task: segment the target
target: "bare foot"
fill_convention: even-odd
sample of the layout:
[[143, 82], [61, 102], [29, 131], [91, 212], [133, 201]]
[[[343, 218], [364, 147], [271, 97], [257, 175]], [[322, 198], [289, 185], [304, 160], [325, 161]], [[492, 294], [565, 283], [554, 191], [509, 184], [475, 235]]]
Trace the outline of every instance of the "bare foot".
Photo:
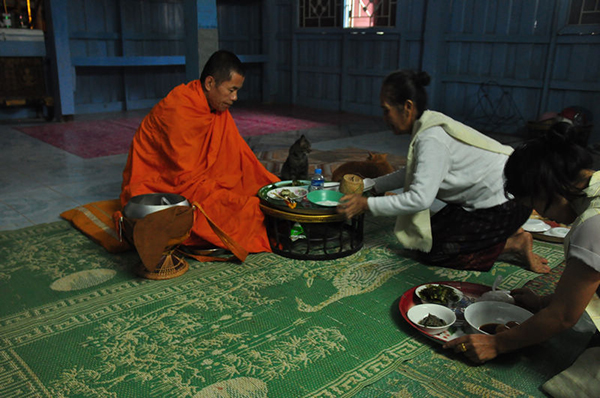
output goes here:
[[538, 273], [549, 273], [551, 269], [548, 265], [548, 260], [532, 252], [533, 246], [533, 236], [521, 228], [507, 240], [503, 253], [510, 253], [515, 254], [520, 261], [531, 271]]

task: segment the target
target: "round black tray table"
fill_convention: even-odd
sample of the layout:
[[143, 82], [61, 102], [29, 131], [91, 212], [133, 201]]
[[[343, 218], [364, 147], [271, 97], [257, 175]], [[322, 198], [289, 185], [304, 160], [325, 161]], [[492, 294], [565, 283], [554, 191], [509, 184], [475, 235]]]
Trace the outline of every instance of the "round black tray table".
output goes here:
[[[343, 257], [353, 254], [362, 248], [363, 244], [364, 214], [359, 215], [347, 221], [344, 215], [337, 213], [335, 207], [323, 207], [310, 202], [305, 197], [292, 209], [282, 200], [273, 199], [267, 196], [267, 192], [275, 188], [291, 185], [291, 181], [282, 181], [282, 182], [266, 186], [260, 189], [258, 195], [261, 201], [260, 207], [265, 216], [266, 226], [271, 248], [274, 253], [290, 258], [306, 260], [329, 260]], [[296, 228], [299, 224], [302, 229], [302, 236], [297, 239], [292, 234], [292, 229]]]

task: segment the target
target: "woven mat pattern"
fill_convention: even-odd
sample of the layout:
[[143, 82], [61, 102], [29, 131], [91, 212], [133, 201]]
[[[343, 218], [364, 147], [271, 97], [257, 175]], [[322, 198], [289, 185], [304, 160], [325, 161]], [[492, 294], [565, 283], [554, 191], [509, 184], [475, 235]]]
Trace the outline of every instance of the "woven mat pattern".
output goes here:
[[[578, 338], [570, 345], [561, 340], [510, 355], [483, 366], [471, 366], [419, 334], [402, 319], [398, 310], [398, 297], [417, 284], [441, 280], [460, 280], [491, 285], [498, 274], [504, 277], [501, 288], [518, 288], [538, 275], [509, 264], [497, 263], [490, 272], [462, 271], [425, 266], [403, 256], [392, 232], [393, 219], [366, 217], [364, 249], [354, 255], [331, 261], [296, 261], [268, 253], [250, 255], [245, 263], [200, 263], [190, 260], [190, 271], [180, 277], [160, 282], [137, 278], [132, 270], [139, 260], [135, 251], [112, 256], [64, 221], [0, 233], [0, 368], [3, 374], [0, 390], [1, 397], [193, 397], [237, 396], [254, 397], [435, 396], [542, 396], [538, 386], [572, 362], [583, 347]], [[548, 258], [553, 268], [562, 262], [562, 250], [555, 245], [535, 242], [535, 252]]]

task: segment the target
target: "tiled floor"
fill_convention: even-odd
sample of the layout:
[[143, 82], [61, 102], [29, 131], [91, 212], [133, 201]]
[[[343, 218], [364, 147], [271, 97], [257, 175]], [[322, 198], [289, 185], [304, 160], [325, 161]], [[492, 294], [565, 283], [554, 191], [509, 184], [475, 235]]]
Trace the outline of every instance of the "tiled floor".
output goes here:
[[[118, 198], [120, 191], [121, 175], [126, 159], [126, 154], [89, 159], [83, 159], [20, 132], [13, 127], [43, 123], [37, 119], [18, 122], [3, 122], [0, 126], [0, 230], [12, 230], [37, 224], [58, 221], [61, 212], [90, 202]], [[301, 135], [305, 134], [316, 150], [333, 150], [350, 147], [402, 155], [406, 153], [409, 136], [394, 136], [380, 118], [280, 106], [273, 108], [273, 112], [295, 117], [304, 117], [311, 115], [320, 120], [329, 120], [329, 125], [305, 130], [291, 131], [268, 135], [250, 137], [246, 140], [255, 152], [287, 148]], [[76, 120], [98, 120], [125, 116], [112, 114], [76, 116]], [[127, 116], [145, 115], [146, 111], [129, 112]]]

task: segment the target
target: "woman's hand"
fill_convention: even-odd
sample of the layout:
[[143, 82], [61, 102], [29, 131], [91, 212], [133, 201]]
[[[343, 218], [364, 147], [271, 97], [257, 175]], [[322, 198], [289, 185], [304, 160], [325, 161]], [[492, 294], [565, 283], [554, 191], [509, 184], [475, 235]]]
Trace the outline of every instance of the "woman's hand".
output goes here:
[[534, 313], [536, 313], [541, 310], [544, 306], [544, 298], [537, 295], [527, 288], [519, 288], [511, 291], [510, 293], [515, 300], [515, 304], [520, 306]]
[[363, 212], [368, 210], [368, 200], [360, 194], [353, 194], [351, 195], [346, 195], [341, 198], [340, 203], [336, 209], [338, 213], [345, 215], [347, 219], [350, 219], [357, 215], [361, 214]]
[[520, 325], [494, 335], [473, 334], [459, 337], [445, 344], [443, 348], [452, 349], [456, 352], [463, 352], [467, 358], [479, 364], [494, 358], [501, 353], [512, 352], [522, 348], [543, 342], [563, 331], [572, 327], [582, 315], [591, 299], [600, 285], [600, 273], [577, 258], [572, 257], [567, 260], [567, 264], [558, 283], [554, 294], [546, 296], [537, 296], [528, 289], [515, 289], [510, 292], [518, 304], [528, 307], [536, 313]]
[[457, 353], [462, 353], [470, 360], [476, 363], [481, 364], [495, 358], [499, 354], [496, 342], [496, 337], [492, 335], [476, 334], [469, 334], [450, 341], [442, 347], [446, 349], [452, 349]]

